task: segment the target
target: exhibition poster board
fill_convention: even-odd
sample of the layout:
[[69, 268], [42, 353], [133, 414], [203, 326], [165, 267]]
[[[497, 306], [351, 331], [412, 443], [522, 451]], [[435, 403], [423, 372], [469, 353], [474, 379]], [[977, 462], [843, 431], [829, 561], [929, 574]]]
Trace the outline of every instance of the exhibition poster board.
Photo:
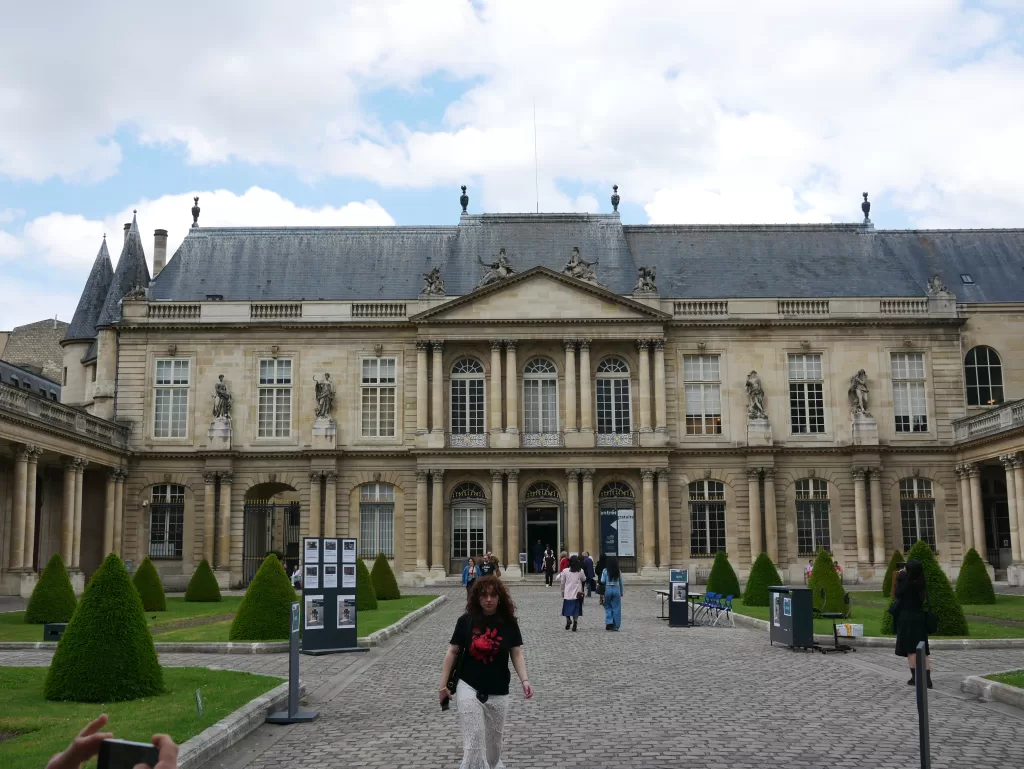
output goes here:
[[305, 537], [303, 541], [304, 565], [302, 589], [303, 622], [302, 653], [307, 654], [322, 654], [357, 650], [357, 615], [356, 598], [357, 576], [356, 562], [357, 540], [353, 538], [331, 538]]

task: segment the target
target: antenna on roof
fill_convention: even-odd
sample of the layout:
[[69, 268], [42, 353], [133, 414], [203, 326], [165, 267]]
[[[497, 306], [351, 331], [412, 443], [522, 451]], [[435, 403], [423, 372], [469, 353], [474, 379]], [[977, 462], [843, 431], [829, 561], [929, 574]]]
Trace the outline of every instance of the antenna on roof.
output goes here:
[[536, 212], [539, 213], [539, 170], [537, 144], [537, 132], [536, 109], [536, 100], [534, 96], [533, 105], [533, 118], [534, 138], [535, 160], [535, 190]]

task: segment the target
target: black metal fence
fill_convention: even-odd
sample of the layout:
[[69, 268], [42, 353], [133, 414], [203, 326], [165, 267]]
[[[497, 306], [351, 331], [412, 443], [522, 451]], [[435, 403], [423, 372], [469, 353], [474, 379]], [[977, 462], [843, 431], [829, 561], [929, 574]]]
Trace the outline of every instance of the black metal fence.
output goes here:
[[265, 558], [270, 553], [277, 553], [289, 573], [299, 563], [300, 504], [296, 502], [274, 504], [264, 501], [248, 501], [244, 507], [244, 522], [242, 579], [244, 586], [250, 582]]

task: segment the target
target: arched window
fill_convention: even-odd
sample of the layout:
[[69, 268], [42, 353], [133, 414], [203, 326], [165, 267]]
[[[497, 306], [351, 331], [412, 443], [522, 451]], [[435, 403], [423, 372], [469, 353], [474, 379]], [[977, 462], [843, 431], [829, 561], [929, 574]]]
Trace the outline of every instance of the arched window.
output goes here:
[[918, 540], [926, 542], [934, 551], [936, 550], [934, 506], [935, 502], [931, 480], [916, 478], [908, 478], [900, 480], [900, 500], [904, 553], [908, 552]]
[[486, 550], [486, 503], [483, 489], [476, 483], [467, 482], [457, 485], [451, 494], [452, 526], [452, 560], [463, 561], [467, 558], [483, 555]]
[[631, 436], [631, 407], [629, 369], [624, 361], [618, 358], [607, 358], [600, 363], [597, 370], [597, 445], [632, 445]]
[[374, 558], [382, 552], [389, 558], [394, 558], [394, 519], [395, 491], [394, 486], [386, 483], [370, 483], [360, 486], [360, 529], [359, 552], [361, 558]]
[[619, 480], [603, 485], [598, 494], [601, 528], [601, 553], [605, 556], [618, 556], [620, 569], [627, 572], [636, 571], [635, 532], [635, 502], [633, 489]]
[[524, 445], [558, 445], [559, 431], [557, 387], [557, 370], [551, 361], [541, 358], [535, 358], [525, 366], [523, 386], [524, 418]]
[[483, 365], [475, 359], [464, 358], [457, 361], [452, 369], [450, 386], [451, 392], [451, 446], [456, 447], [483, 447], [485, 443], [485, 390]]
[[984, 406], [1001, 404], [1003, 400], [1003, 382], [1000, 358], [995, 350], [986, 346], [977, 346], [968, 351], [965, 361], [965, 380], [968, 406]]
[[723, 482], [711, 480], [698, 480], [689, 485], [690, 530], [691, 534], [691, 555], [695, 557], [715, 555], [726, 550], [725, 499]]
[[525, 499], [551, 499], [555, 500], [559, 499], [559, 493], [557, 488], [552, 484], [548, 482], [537, 482], [530, 486], [525, 495]]
[[177, 484], [161, 484], [152, 486], [150, 506], [150, 535], [149, 554], [150, 558], [180, 559], [182, 555], [185, 487]]
[[829, 501], [827, 482], [820, 479], [807, 478], [796, 481], [796, 504], [798, 547], [798, 555], [813, 557], [821, 549], [830, 550]]

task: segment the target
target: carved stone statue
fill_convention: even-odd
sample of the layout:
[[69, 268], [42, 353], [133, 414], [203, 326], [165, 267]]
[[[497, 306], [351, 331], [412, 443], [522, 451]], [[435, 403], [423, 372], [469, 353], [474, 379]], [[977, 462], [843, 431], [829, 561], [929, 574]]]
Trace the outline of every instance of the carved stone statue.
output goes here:
[[232, 397], [228, 390], [227, 384], [224, 380], [224, 376], [222, 373], [218, 378], [215, 388], [213, 414], [214, 420], [221, 420], [230, 421], [231, 415]]
[[323, 381], [317, 381], [314, 376], [315, 394], [317, 403], [316, 410], [316, 415], [317, 419], [331, 419], [331, 414], [335, 393], [334, 385], [330, 380], [330, 373], [325, 373]]
[[656, 270], [654, 267], [640, 266], [637, 271], [637, 281], [634, 290], [635, 292], [650, 293], [657, 293], [656, 276]]
[[850, 380], [849, 396], [851, 408], [851, 412], [854, 418], [861, 417], [870, 417], [872, 416], [868, 409], [868, 398], [867, 375], [864, 369], [860, 369]]
[[765, 393], [760, 379], [757, 374], [756, 370], [752, 370], [748, 375], [745, 386], [745, 389], [748, 400], [748, 419], [762, 419], [767, 420], [767, 415], [764, 406], [764, 401]]
[[426, 296], [444, 296], [446, 293], [444, 281], [440, 273], [440, 269], [436, 267], [423, 275], [424, 285], [420, 293]]
[[573, 247], [571, 256], [564, 268], [562, 274], [597, 285], [601, 285], [597, 279], [594, 268], [598, 263], [597, 261], [591, 262], [587, 262], [581, 258], [579, 247]]
[[490, 284], [512, 276], [516, 272], [510, 261], [506, 256], [505, 248], [501, 248], [495, 262], [491, 263], [484, 263], [478, 255], [478, 262], [487, 269], [478, 284], [478, 288], [486, 286]]
[[940, 294], [946, 294], [950, 293], [938, 274], [935, 274], [928, 279], [926, 291], [928, 296], [934, 296]]
[[140, 285], [135, 285], [126, 293], [123, 299], [127, 301], [136, 300], [142, 300], [146, 298], [146, 288]]

